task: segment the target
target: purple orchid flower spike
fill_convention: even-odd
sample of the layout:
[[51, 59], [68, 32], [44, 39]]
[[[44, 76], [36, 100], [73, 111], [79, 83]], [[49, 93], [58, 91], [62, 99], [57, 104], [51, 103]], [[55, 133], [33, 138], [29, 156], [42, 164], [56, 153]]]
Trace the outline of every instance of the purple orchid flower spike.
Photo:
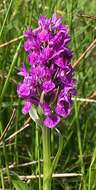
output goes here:
[[[34, 29], [29, 28], [24, 34], [25, 38], [24, 47], [25, 52], [26, 50], [27, 61], [29, 65], [28, 71], [24, 63], [22, 67], [18, 74], [23, 76], [23, 80], [17, 87], [17, 92], [18, 96], [24, 100], [24, 105], [22, 111], [25, 115], [28, 113], [32, 105], [35, 105], [38, 109], [38, 107], [42, 109], [43, 113], [43, 120], [42, 122], [46, 127], [53, 128], [57, 126], [62, 118], [66, 118], [70, 115], [71, 111], [72, 103], [72, 96], [75, 95], [75, 83], [73, 77], [74, 73], [74, 69], [73, 69], [71, 64], [72, 52], [68, 45], [71, 39], [69, 34], [69, 30], [68, 26], [62, 24], [62, 17], [57, 17], [55, 13], [50, 19], [46, 18], [45, 16], [41, 16], [38, 21], [38, 28]], [[41, 103], [41, 98], [43, 92], [44, 94], [42, 102]]]

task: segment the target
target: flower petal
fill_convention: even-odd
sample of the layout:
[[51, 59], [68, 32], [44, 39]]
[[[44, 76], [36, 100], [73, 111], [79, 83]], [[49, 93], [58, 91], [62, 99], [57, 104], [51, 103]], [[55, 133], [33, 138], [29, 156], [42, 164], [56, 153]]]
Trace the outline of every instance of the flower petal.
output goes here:
[[18, 75], [20, 75], [24, 77], [28, 76], [29, 74], [24, 64], [24, 62], [21, 68], [19, 73], [18, 71]]
[[65, 118], [68, 117], [71, 111], [71, 107], [70, 103], [64, 100], [61, 101], [63, 102], [60, 102], [57, 106], [55, 110], [58, 115]]
[[44, 92], [45, 92], [47, 93], [51, 91], [55, 88], [55, 84], [50, 80], [51, 81], [47, 81], [43, 82], [43, 88]]
[[30, 94], [30, 88], [24, 83], [22, 83], [18, 85], [17, 88], [17, 92], [19, 96], [25, 98], [23, 97], [28, 97]]
[[26, 52], [27, 50], [27, 52], [31, 50], [33, 45], [32, 41], [29, 39], [24, 43], [24, 48]]
[[24, 32], [24, 37], [28, 38], [32, 38], [33, 35], [32, 28], [28, 28], [28, 30]]
[[28, 113], [32, 105], [31, 101], [26, 101], [24, 104], [23, 108], [22, 109], [22, 113], [25, 115]]
[[51, 110], [49, 104], [47, 103], [43, 103], [43, 105], [41, 105], [42, 108], [45, 116], [47, 116], [51, 114]]
[[46, 117], [43, 123], [44, 123], [45, 126], [49, 128], [53, 128], [57, 126], [56, 125], [60, 122], [60, 117], [56, 115], [53, 115]]

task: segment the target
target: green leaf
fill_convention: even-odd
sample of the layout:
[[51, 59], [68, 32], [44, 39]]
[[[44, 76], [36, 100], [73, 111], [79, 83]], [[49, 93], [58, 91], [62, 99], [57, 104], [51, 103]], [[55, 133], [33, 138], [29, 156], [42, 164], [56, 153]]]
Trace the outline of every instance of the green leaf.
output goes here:
[[39, 116], [38, 116], [36, 108], [33, 106], [32, 106], [29, 112], [29, 114], [33, 121], [36, 123], [39, 121]]
[[16, 190], [29, 190], [29, 188], [27, 184], [28, 183], [26, 183], [22, 181], [18, 178], [13, 177], [15, 178], [13, 180], [12, 178], [12, 183]]
[[55, 129], [59, 137], [59, 145], [58, 150], [54, 159], [51, 166], [48, 176], [52, 176], [52, 175], [54, 172], [56, 168], [60, 157], [62, 152], [63, 144], [63, 137], [59, 130], [56, 128]]

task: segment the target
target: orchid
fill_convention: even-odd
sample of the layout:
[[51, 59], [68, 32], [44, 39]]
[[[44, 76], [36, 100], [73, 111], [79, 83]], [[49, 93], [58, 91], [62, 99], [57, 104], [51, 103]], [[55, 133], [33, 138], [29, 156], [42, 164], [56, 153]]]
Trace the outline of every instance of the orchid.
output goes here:
[[[69, 34], [69, 30], [68, 26], [62, 24], [62, 18], [55, 15], [54, 14], [50, 20], [45, 17], [41, 16], [38, 21], [38, 28], [33, 30], [30, 27], [24, 34], [25, 38], [24, 49], [26, 52], [28, 63], [30, 65], [30, 69], [28, 71], [24, 63], [19, 73], [19, 75], [23, 76], [23, 81], [17, 87], [17, 92], [19, 96], [24, 100], [24, 105], [22, 111], [25, 115], [28, 113], [32, 105], [34, 105], [38, 108], [39, 106], [43, 112], [43, 125], [47, 127], [52, 128], [56, 127], [62, 118], [68, 117], [71, 111], [72, 102], [71, 98], [75, 93], [75, 83], [73, 77], [74, 71], [71, 64], [70, 64], [72, 56], [72, 51], [68, 46], [71, 39]], [[41, 101], [42, 92], [43, 94], [43, 100]]]

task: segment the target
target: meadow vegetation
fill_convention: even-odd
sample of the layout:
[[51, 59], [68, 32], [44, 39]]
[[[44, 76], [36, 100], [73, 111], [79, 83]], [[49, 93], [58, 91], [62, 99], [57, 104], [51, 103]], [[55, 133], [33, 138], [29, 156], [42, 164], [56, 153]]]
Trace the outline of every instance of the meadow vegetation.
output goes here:
[[[21, 111], [22, 109], [22, 101], [18, 97], [16, 91], [16, 87], [20, 80], [20, 78], [17, 74], [22, 62], [25, 58], [25, 54], [23, 50], [23, 44], [24, 40], [23, 33], [27, 28], [28, 26], [32, 26], [32, 28], [36, 28], [39, 15], [44, 15], [51, 17], [54, 12], [63, 17], [63, 23], [69, 25], [71, 37], [71, 41], [70, 46], [74, 53], [72, 63], [75, 69], [75, 76], [77, 83], [77, 95], [74, 99], [71, 115], [57, 126], [63, 137], [63, 150], [57, 167], [55, 173], [58, 174], [66, 174], [62, 177], [53, 177], [52, 184], [52, 190], [96, 190], [96, 99], [96, 25], [96, 0], [46, 0], [1, 0], [0, 3], [0, 188], [3, 190], [9, 190], [13, 189], [20, 190], [40, 190], [40, 179], [42, 181], [38, 175], [42, 170], [43, 161], [42, 154], [42, 139], [41, 130], [36, 128], [34, 121], [30, 119], [29, 115], [24, 116]], [[54, 157], [58, 148], [59, 138], [53, 128], [51, 138], [51, 144], [52, 160]]]

